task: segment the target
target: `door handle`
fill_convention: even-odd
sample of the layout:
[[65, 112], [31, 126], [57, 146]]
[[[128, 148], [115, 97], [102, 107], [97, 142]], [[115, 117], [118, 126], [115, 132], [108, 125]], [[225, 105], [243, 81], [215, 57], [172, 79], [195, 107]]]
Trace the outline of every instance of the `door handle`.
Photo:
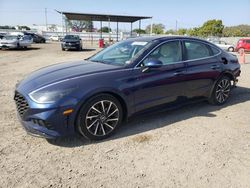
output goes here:
[[211, 69], [215, 70], [220, 68], [220, 66], [218, 65], [213, 65], [212, 64]]
[[184, 71], [176, 71], [175, 73], [174, 71], [174, 76], [180, 76], [185, 74]]

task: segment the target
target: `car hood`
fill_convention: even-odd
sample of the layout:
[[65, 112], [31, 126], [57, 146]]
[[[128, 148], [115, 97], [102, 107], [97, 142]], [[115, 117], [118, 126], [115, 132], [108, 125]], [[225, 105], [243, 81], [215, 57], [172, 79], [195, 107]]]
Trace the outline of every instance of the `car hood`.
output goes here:
[[17, 85], [17, 90], [21, 90], [25, 92], [29, 92], [33, 91], [42, 87], [45, 87], [52, 84], [66, 80], [79, 77], [86, 76], [94, 74], [100, 74], [100, 73], [118, 69], [121, 69], [122, 67], [111, 65], [101, 63], [86, 61], [79, 61], [75, 62], [63, 63], [46, 67], [38, 70], [34, 72], [29, 75]]

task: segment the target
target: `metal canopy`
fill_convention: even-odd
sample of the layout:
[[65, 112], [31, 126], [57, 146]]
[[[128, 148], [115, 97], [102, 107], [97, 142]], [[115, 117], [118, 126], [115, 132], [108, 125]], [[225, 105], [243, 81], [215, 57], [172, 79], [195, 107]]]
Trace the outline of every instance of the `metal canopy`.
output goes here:
[[83, 13], [67, 12], [57, 11], [58, 13], [63, 14], [65, 15], [67, 19], [72, 20], [82, 20], [97, 21], [101, 21], [118, 22], [128, 22], [132, 23], [137, 21], [139, 20], [146, 19], [150, 19], [153, 17], [139, 16], [133, 16], [117, 15], [101, 14]]

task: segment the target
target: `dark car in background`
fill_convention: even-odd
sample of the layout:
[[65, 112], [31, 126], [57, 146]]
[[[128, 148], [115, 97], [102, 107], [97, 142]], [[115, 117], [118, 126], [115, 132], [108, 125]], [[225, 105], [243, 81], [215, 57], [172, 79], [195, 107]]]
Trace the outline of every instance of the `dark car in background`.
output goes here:
[[63, 51], [65, 50], [74, 49], [80, 51], [82, 50], [82, 42], [81, 38], [77, 35], [66, 35], [63, 39], [61, 43], [61, 47]]
[[46, 39], [42, 36], [38, 34], [25, 32], [24, 34], [27, 35], [31, 36], [33, 40], [34, 43], [46, 43]]
[[230, 96], [232, 87], [237, 83], [237, 78], [241, 72], [237, 57], [219, 48], [210, 42], [194, 38], [173, 36], [171, 37], [144, 37], [131, 39], [117, 43], [103, 50], [90, 58], [76, 62], [58, 64], [38, 70], [29, 75], [16, 86], [14, 99], [16, 103], [19, 118], [21, 123], [28, 133], [49, 139], [53, 139], [59, 137], [72, 135], [78, 133], [87, 138], [93, 140], [98, 140], [106, 138], [116, 131], [121, 123], [133, 115], [138, 113], [161, 105], [161, 110], [165, 104], [173, 106], [181, 104], [185, 101], [197, 99], [208, 100], [211, 104], [220, 105], [224, 104]]
[[243, 50], [247, 52], [250, 52], [250, 38], [244, 38], [240, 39], [237, 43], [236, 48], [237, 53], [238, 52]]

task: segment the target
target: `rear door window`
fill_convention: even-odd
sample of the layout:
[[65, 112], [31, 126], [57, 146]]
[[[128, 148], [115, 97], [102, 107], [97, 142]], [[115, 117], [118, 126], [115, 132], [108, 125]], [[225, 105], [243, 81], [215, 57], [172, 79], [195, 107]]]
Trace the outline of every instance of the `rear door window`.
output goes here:
[[210, 56], [211, 56], [211, 52], [209, 46], [203, 43], [194, 41], [184, 41], [184, 45], [186, 54], [186, 58], [184, 59], [189, 60], [193, 60], [197, 59], [206, 58]]

